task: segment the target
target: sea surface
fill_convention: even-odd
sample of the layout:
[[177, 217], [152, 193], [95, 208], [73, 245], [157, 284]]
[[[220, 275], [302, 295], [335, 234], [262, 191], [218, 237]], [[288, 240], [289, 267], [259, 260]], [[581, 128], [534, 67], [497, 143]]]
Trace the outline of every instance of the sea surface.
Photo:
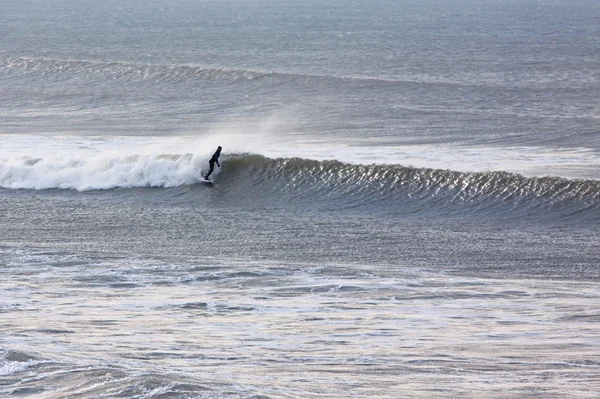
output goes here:
[[[600, 398], [600, 2], [593, 0], [1, 0], [0, 5], [0, 398], [70, 399], [509, 398]], [[218, 145], [224, 148], [210, 186], [199, 181]]]

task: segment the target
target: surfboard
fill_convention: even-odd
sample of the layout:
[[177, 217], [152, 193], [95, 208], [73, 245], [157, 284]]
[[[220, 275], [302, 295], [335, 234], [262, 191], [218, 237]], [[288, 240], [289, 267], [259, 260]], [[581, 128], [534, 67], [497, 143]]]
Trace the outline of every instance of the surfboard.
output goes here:
[[206, 184], [211, 185], [214, 183], [211, 180], [203, 178], [202, 176], [199, 180], [200, 182]]

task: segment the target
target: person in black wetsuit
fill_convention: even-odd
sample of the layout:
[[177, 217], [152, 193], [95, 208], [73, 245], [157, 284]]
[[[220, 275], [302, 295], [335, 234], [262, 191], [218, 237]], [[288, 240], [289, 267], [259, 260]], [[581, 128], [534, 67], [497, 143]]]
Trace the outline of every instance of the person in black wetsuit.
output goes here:
[[215, 162], [219, 168], [220, 166], [218, 159], [220, 155], [222, 148], [223, 147], [219, 146], [209, 161], [209, 164], [210, 168], [208, 172], [204, 177], [207, 181], [213, 171]]

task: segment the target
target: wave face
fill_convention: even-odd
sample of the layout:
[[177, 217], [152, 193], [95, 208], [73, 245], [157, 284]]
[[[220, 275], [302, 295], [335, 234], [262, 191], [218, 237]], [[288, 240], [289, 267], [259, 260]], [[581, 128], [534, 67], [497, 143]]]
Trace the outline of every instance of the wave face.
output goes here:
[[445, 170], [407, 167], [399, 165], [355, 165], [334, 161], [315, 161], [297, 158], [285, 159], [270, 159], [259, 156], [240, 156], [229, 160], [227, 167], [233, 169], [233, 178], [226, 178], [227, 183], [245, 181], [250, 182], [248, 189], [265, 188], [271, 194], [286, 193], [290, 201], [318, 202], [328, 209], [341, 209], [356, 208], [362, 211], [376, 210], [388, 213], [413, 214], [427, 214], [434, 213], [458, 216], [475, 214], [480, 216], [518, 218], [528, 215], [534, 217], [546, 214], [562, 217], [582, 216], [587, 219], [598, 220], [597, 211], [600, 204], [600, 182], [593, 180], [574, 180], [552, 177], [528, 178], [517, 174], [502, 172], [468, 173]]
[[[213, 189], [219, 192], [219, 204], [223, 206], [307, 209], [326, 211], [356, 211], [388, 215], [437, 216], [453, 217], [472, 216], [506, 219], [534, 218], [539, 219], [563, 219], [596, 222], [600, 219], [597, 212], [600, 205], [600, 182], [593, 180], [573, 180], [555, 177], [528, 177], [506, 172], [467, 173], [447, 170], [407, 167], [400, 165], [357, 165], [334, 161], [318, 161], [299, 158], [268, 158], [260, 155], [239, 154], [225, 157], [222, 170], [217, 170], [213, 177], [216, 183]], [[12, 189], [69, 189], [81, 191], [153, 187], [176, 188], [172, 194], [180, 197], [182, 188], [193, 187], [192, 192], [185, 193], [191, 202], [212, 192], [206, 186], [199, 184], [199, 177], [205, 172], [206, 160], [192, 154], [166, 155], [133, 155], [103, 158], [79, 159], [20, 158], [0, 161], [0, 187]]]

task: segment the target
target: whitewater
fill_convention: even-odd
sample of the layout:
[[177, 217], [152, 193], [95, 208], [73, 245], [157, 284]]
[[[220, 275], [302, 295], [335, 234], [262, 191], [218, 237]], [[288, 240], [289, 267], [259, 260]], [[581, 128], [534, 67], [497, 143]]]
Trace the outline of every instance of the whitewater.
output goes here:
[[[83, 2], [71, 0], [0, 2], [0, 373], [0, 398], [160, 399], [407, 398], [597, 398], [599, 391], [600, 210], [599, 5], [594, 0], [358, 1], [235, 0], [219, 2], [178, 0]], [[200, 181], [217, 146], [224, 148], [210, 186]]]

